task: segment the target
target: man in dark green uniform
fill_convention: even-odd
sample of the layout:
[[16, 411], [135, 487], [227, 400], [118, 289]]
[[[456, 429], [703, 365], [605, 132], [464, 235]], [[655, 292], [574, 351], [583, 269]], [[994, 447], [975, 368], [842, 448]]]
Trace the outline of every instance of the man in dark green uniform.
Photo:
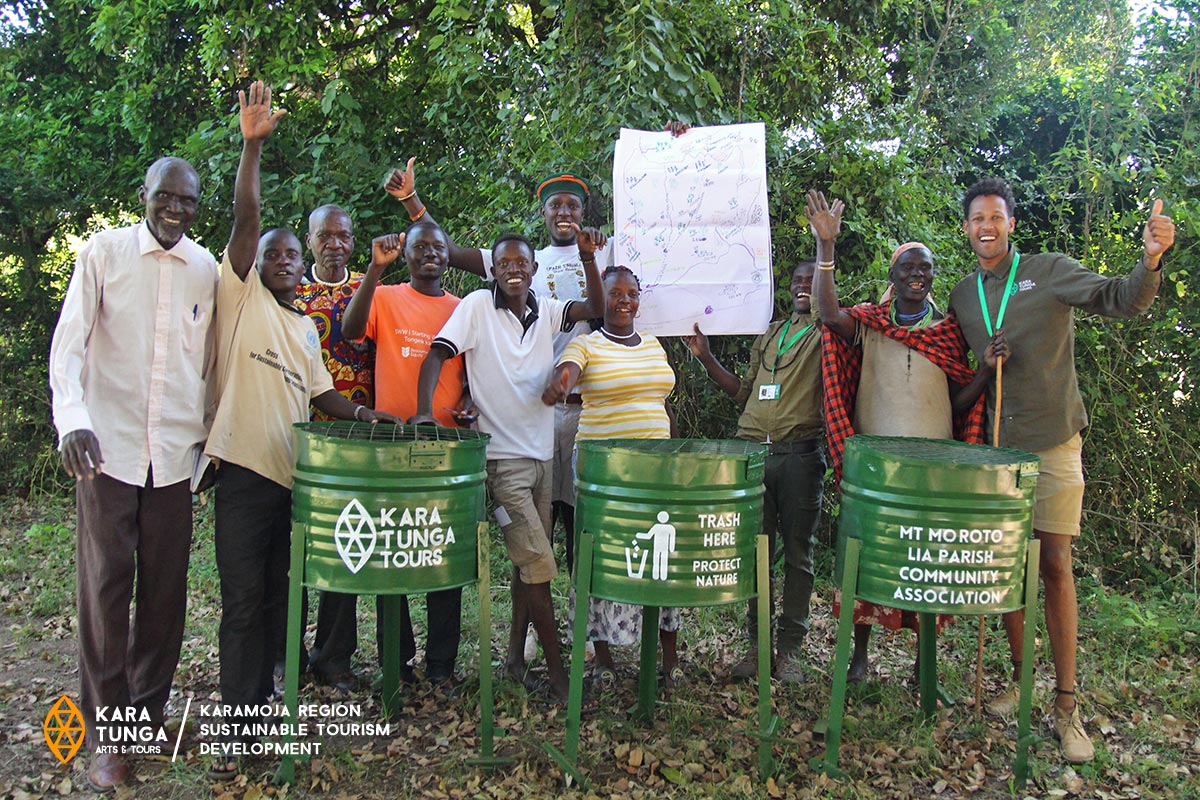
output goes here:
[[[1013, 193], [1006, 182], [993, 178], [976, 182], [963, 197], [964, 230], [978, 259], [978, 270], [960, 281], [951, 292], [949, 307], [957, 316], [971, 349], [981, 360], [994, 331], [1004, 328], [1011, 354], [1003, 363], [1002, 398], [995, 397], [995, 383], [988, 387], [988, 410], [994, 420], [998, 401], [1000, 409], [1000, 445], [1033, 452], [1042, 458], [1032, 527], [1041, 544], [1040, 574], [1045, 585], [1045, 613], [1057, 680], [1052, 725], [1068, 762], [1081, 763], [1094, 759], [1094, 748], [1083, 728], [1075, 698], [1078, 612], [1071, 551], [1073, 537], [1079, 535], [1084, 485], [1080, 433], [1088, 421], [1075, 376], [1073, 309], [1114, 317], [1132, 317], [1148, 310], [1161, 284], [1160, 259], [1175, 239], [1172, 219], [1162, 215], [1162, 200], [1156, 200], [1143, 234], [1143, 256], [1126, 277], [1104, 277], [1060, 253], [1021, 255], [1007, 240], [1015, 225]], [[1022, 653], [1023, 612], [1013, 612], [1004, 618], [1016, 676]], [[1007, 714], [1016, 709], [1016, 683], [988, 705], [989, 712]]]

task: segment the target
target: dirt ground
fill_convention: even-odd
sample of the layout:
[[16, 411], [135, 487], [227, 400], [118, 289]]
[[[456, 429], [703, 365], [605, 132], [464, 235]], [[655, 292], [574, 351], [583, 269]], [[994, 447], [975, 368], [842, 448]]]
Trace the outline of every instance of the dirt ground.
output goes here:
[[[618, 649], [624, 669], [618, 689], [597, 695], [600, 710], [583, 722], [579, 766], [589, 785], [565, 790], [561, 772], [544, 746], [564, 747], [565, 716], [542, 696], [498, 679], [496, 689], [496, 753], [507, 761], [490, 771], [469, 763], [479, 752], [481, 737], [475, 641], [464, 641], [458, 666], [459, 684], [449, 694], [422, 684], [407, 688], [400, 714], [383, 734], [315, 737], [321, 751], [299, 766], [292, 785], [274, 784], [277, 756], [247, 757], [238, 780], [225, 784], [209, 780], [202, 711], [218, 698], [213, 586], [203, 585], [191, 602], [184, 648], [167, 712], [173, 730], [190, 709], [177, 760], [135, 760], [136, 778], [115, 797], [256, 800], [263, 797], [376, 798], [631, 798], [754, 798], [1069, 797], [1123, 798], [1200, 796], [1200, 721], [1177, 710], [1196, 708], [1194, 658], [1179, 658], [1175, 644], [1136, 663], [1084, 630], [1083, 657], [1107, 664], [1126, 658], [1123, 674], [1092, 675], [1086, 719], [1099, 748], [1097, 762], [1074, 769], [1061, 762], [1053, 741], [1033, 745], [1033, 779], [1023, 792], [1012, 785], [1015, 724], [976, 716], [967, 703], [974, 660], [974, 621], [953, 626], [939, 642], [939, 674], [951, 695], [964, 701], [929, 720], [919, 718], [909, 677], [913, 652], [911, 636], [876, 637], [871, 678], [849, 694], [840, 763], [846, 775], [835, 781], [809, 766], [826, 748], [812, 728], [828, 713], [831, 661], [836, 628], [829, 612], [831, 589], [826, 581], [818, 586], [809, 641], [809, 682], [797, 687], [773, 685], [773, 708], [782, 718], [772, 749], [776, 767], [766, 782], [758, 776], [756, 688], [729, 681], [729, 664], [742, 653], [739, 610], [699, 610], [685, 618], [687, 685], [658, 707], [652, 725], [634, 721], [636, 652]], [[24, 557], [44, 560], [26, 571], [0, 574], [0, 798], [88, 797], [84, 755], [60, 765], [43, 740], [42, 720], [59, 695], [79, 696], [71, 586], [42, 586], [65, 569], [53, 546]], [[302, 703], [353, 703], [362, 722], [384, 724], [379, 703], [370, 691], [372, 643], [358, 655], [362, 685], [350, 695], [310, 683], [302, 686]], [[68, 529], [70, 519], [46, 520], [46, 509], [9, 508], [0, 537], [20, 536], [32, 525], [52, 522]], [[193, 582], [214, 581], [202, 540], [193, 556]], [[1141, 671], [1168, 676], [1181, 696], [1168, 703]], [[500, 613], [492, 631], [492, 653], [500, 653], [508, 621]], [[1048, 701], [1051, 686], [1044, 666], [1038, 672], [1038, 697]], [[992, 666], [1004, 658], [998, 634], [993, 634]], [[1035, 713], [1036, 732], [1045, 735], [1040, 713]], [[988, 692], [1001, 684], [989, 676]], [[369, 619], [359, 629], [374, 631]]]

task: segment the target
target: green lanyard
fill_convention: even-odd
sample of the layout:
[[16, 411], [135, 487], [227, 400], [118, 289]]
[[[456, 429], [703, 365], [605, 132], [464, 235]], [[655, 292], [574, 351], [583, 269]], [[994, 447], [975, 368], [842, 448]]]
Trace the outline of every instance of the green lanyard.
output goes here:
[[[1019, 253], [1014, 252], [1013, 260], [999, 308], [995, 326], [996, 330], [1002, 327], [1006, 309], [1012, 290], [1019, 263]], [[984, 290], [984, 286], [981, 274], [977, 274], [977, 281], [979, 301], [984, 323], [989, 336], [994, 336], [994, 331]]]
[[790, 317], [782, 327], [781, 333], [777, 347], [777, 353], [775, 359], [775, 366], [772, 367], [772, 381], [774, 381], [776, 369], [783, 357], [797, 342], [802, 337], [813, 327], [814, 323], [810, 323], [785, 342], [785, 338], [790, 328]]

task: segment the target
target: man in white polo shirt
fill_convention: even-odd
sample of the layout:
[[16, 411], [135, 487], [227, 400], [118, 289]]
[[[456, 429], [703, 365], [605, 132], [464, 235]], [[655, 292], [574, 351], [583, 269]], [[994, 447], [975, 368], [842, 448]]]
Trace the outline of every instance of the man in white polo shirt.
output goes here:
[[552, 333], [568, 329], [579, 321], [600, 316], [603, 310], [601, 281], [595, 260], [595, 251], [605, 244], [603, 234], [581, 233], [576, 226], [579, 255], [586, 275], [587, 301], [564, 301], [538, 296], [529, 288], [538, 269], [532, 244], [523, 236], [507, 233], [498, 238], [492, 250], [493, 287], [467, 294], [437, 336], [421, 368], [416, 415], [409, 421], [414, 424], [432, 423], [433, 392], [445, 360], [463, 352], [478, 418], [478, 429], [492, 436], [487, 449], [487, 482], [512, 566], [512, 621], [505, 667], [507, 676], [525, 683], [524, 633], [531, 621], [545, 653], [551, 689], [558, 701], [566, 702], [568, 682], [558, 646], [549, 582], [557, 575], [550, 537], [551, 466], [554, 449], [554, 411], [541, 402], [541, 394], [553, 368]]
[[[588, 299], [586, 280], [576, 237], [586, 235], [599, 244], [593, 255], [601, 269], [614, 265], [612, 245], [598, 229], [582, 226], [590, 197], [589, 183], [574, 173], [556, 172], [541, 180], [535, 191], [549, 244], [534, 251], [538, 269], [531, 282], [535, 295], [564, 301]], [[557, 520], [562, 519], [568, 574], [573, 573], [574, 539], [574, 472], [571, 461], [583, 398], [577, 393], [570, 393], [554, 406], [554, 448], [552, 468], [552, 529]], [[410, 159], [404, 170], [392, 170], [385, 189], [402, 202], [411, 220], [434, 220], [417, 194], [413, 168], [415, 157]], [[491, 280], [492, 253], [484, 249], [460, 246], [448, 235], [449, 265]], [[588, 327], [581, 325], [553, 333], [553, 363], [557, 364], [570, 341], [577, 335], [588, 332]], [[687, 128], [679, 124], [669, 129], [677, 135]]]

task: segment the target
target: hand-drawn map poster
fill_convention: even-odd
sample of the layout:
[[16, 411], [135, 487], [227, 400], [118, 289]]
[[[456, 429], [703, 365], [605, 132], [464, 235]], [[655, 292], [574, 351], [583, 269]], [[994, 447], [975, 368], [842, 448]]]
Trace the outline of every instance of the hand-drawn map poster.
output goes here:
[[757, 123], [694, 128], [678, 138], [664, 132], [622, 130], [615, 149], [613, 186], [616, 224], [616, 263], [628, 265], [640, 278], [642, 288], [639, 330], [658, 335], [691, 335], [694, 322], [707, 334], [757, 334], [765, 331], [774, 309], [765, 158], [765, 125]]

